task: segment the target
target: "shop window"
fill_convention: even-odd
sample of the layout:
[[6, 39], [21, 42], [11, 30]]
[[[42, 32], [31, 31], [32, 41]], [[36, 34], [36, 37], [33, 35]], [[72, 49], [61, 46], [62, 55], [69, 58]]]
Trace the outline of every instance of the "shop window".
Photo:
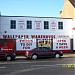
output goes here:
[[45, 39], [47, 40], [44, 39], [42, 40], [38, 40], [38, 44], [37, 42], [39, 48], [40, 47], [50, 47], [50, 50], [52, 48], [51, 45], [52, 44], [51, 41], [52, 43], [51, 39]]
[[58, 22], [58, 29], [61, 29], [59, 30], [63, 29], [63, 22]]
[[16, 20], [11, 20], [10, 23], [10, 29], [16, 29]]
[[49, 22], [48, 21], [44, 21], [44, 29], [49, 29]]
[[32, 29], [32, 21], [27, 21], [27, 29]]

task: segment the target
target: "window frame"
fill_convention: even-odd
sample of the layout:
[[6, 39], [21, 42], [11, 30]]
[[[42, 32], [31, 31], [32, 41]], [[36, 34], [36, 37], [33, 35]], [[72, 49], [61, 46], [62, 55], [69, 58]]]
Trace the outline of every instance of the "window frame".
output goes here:
[[16, 20], [10, 20], [10, 29], [16, 29]]
[[59, 30], [63, 30], [63, 22], [58, 22], [58, 28]]
[[[26, 28], [28, 29], [32, 29], [32, 21], [31, 20], [27, 20], [26, 25], [28, 26]], [[29, 23], [28, 24], [28, 22], [29, 22]]]
[[44, 29], [49, 29], [49, 21], [44, 21]]

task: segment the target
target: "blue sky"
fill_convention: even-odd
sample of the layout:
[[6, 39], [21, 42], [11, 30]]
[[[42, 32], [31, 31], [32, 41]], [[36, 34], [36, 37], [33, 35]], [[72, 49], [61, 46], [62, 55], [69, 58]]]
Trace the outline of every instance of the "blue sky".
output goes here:
[[64, 2], [64, 0], [0, 0], [0, 11], [2, 15], [17, 16], [32, 16], [47, 17], [58, 17], [59, 15], [59, 13], [63, 6]]

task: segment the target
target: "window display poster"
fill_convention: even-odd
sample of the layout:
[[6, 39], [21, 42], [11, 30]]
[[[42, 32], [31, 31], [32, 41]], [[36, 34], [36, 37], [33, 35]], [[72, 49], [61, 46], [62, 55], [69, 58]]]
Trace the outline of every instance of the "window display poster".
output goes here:
[[50, 24], [51, 30], [56, 30], [57, 28], [57, 22], [55, 21], [51, 21]]
[[36, 39], [17, 39], [16, 42], [16, 50], [30, 50], [34, 48], [36, 48]]
[[70, 39], [53, 39], [53, 50], [70, 50]]
[[25, 26], [24, 20], [18, 20], [18, 29], [23, 30], [24, 28], [24, 24]]
[[41, 29], [41, 21], [35, 21], [35, 29]]
[[38, 42], [38, 47], [51, 47], [51, 39], [39, 39]]

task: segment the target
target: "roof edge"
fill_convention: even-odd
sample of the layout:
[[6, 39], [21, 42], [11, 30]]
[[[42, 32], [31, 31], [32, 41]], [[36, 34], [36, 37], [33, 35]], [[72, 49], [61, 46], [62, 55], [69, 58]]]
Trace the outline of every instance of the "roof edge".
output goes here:
[[68, 18], [56, 17], [44, 17], [32, 16], [12, 16], [0, 15], [0, 17], [25, 17], [36, 18], [52, 18], [63, 19], [74, 19], [72, 18]]

